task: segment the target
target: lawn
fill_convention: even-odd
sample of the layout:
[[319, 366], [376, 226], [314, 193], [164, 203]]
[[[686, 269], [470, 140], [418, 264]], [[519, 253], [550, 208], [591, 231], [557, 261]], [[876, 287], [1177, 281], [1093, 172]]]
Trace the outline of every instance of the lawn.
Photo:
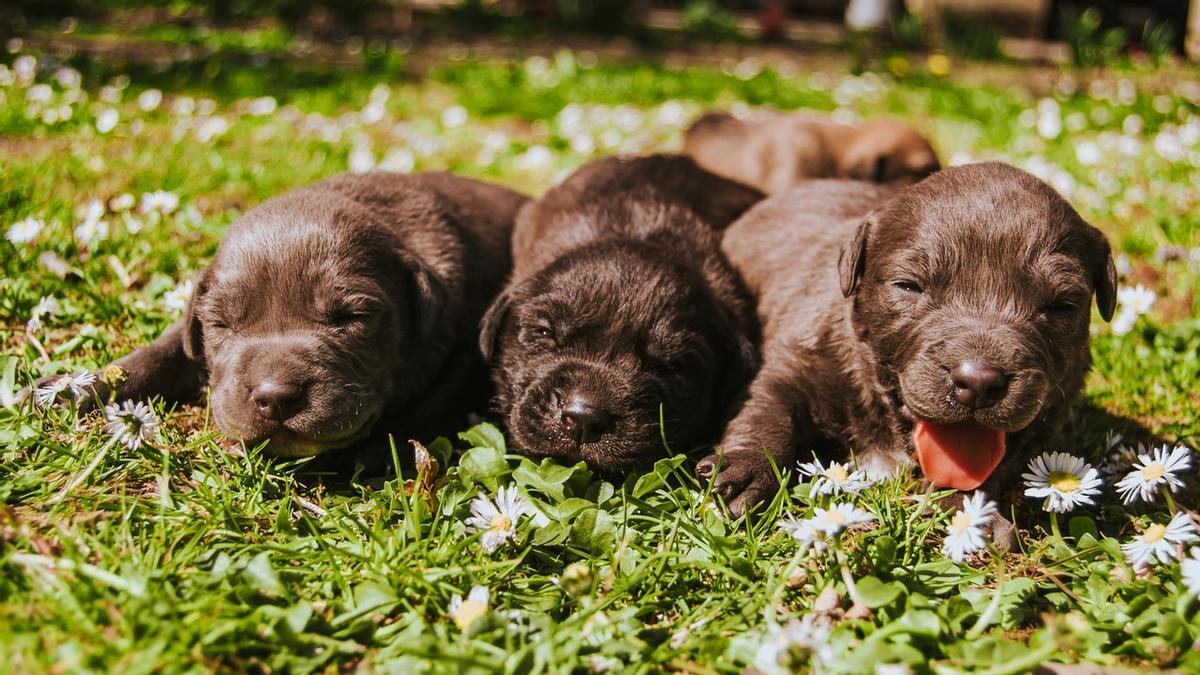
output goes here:
[[[877, 72], [850, 76], [845, 68], [771, 67], [756, 59], [669, 68], [563, 51], [513, 61], [448, 54], [417, 77], [402, 76], [395, 53], [346, 69], [278, 58], [196, 57], [147, 64], [54, 56], [11, 41], [0, 59], [0, 309], [0, 571], [0, 670], [19, 672], [333, 671], [580, 672], [614, 670], [708, 673], [792, 663], [829, 672], [1019, 672], [1049, 661], [1200, 670], [1200, 604], [1174, 559], [1190, 546], [1164, 547], [1163, 559], [1134, 568], [1122, 548], [1198, 504], [1193, 475], [1174, 497], [1124, 505], [1113, 484], [1134, 465], [1121, 449], [1152, 441], [1195, 447], [1200, 440], [1200, 77], [1195, 70], [1052, 71], [896, 56]], [[112, 440], [104, 415], [11, 402], [15, 392], [39, 376], [95, 369], [157, 335], [179, 314], [191, 278], [213, 252], [226, 225], [268, 196], [341, 171], [448, 169], [538, 193], [590, 156], [677, 148], [685, 124], [708, 106], [812, 107], [849, 118], [887, 112], [910, 119], [930, 135], [948, 164], [1001, 158], [1046, 178], [1112, 239], [1124, 288], [1119, 322], [1093, 321], [1094, 366], [1083, 401], [1055, 450], [1077, 455], [1101, 470], [1106, 484], [1093, 505], [1054, 517], [1029, 498], [1012, 515], [1024, 530], [1014, 551], [981, 550], [956, 563], [942, 550], [951, 516], [909, 475], [847, 495], [822, 494], [811, 480], [797, 482], [766, 509], [734, 522], [721, 515], [680, 455], [618, 485], [596, 479], [586, 467], [525, 460], [487, 423], [447, 439], [422, 439], [433, 459], [399, 479], [352, 484], [315, 479], [300, 462], [273, 462], [254, 449], [230, 452], [201, 407], [152, 408], [162, 424], [134, 451]], [[526, 505], [513, 537], [498, 542], [470, 525], [472, 501], [511, 485]], [[849, 502], [872, 518], [812, 546], [790, 535], [788, 524]]]

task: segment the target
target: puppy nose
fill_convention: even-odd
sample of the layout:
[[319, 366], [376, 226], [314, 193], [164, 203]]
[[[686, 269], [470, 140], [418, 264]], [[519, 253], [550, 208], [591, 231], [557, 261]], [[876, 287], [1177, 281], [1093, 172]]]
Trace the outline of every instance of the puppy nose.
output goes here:
[[304, 405], [304, 393], [301, 387], [296, 384], [267, 379], [261, 382], [255, 387], [250, 396], [256, 408], [257, 414], [266, 419], [281, 422], [293, 416]]
[[1007, 391], [1008, 377], [1003, 371], [988, 364], [976, 361], [965, 361], [954, 368], [950, 375], [954, 388], [953, 396], [957, 402], [972, 409], [983, 409], [994, 405], [1003, 399]]
[[561, 421], [566, 429], [578, 443], [590, 442], [595, 440], [608, 431], [611, 426], [613, 419], [611, 414], [595, 405], [591, 401], [579, 396], [574, 396], [568, 400], [561, 413]]

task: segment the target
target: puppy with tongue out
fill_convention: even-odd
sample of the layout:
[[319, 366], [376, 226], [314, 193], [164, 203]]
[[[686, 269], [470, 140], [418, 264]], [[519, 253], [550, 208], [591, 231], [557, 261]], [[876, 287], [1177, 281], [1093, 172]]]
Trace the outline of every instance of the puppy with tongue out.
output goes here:
[[1016, 479], [1029, 454], [1051, 440], [1081, 388], [1090, 363], [1089, 328], [1093, 296], [1104, 320], [1110, 319], [1116, 304], [1115, 270], [1107, 240], [1048, 185], [1024, 171], [996, 162], [945, 169], [904, 190], [849, 181], [812, 181], [760, 202], [725, 232], [722, 248], [757, 298], [763, 333], [763, 364], [737, 417], [729, 424], [716, 451], [696, 466], [736, 515], [779, 490], [771, 463], [785, 469], [814, 452], [850, 452], [869, 474], [887, 475], [914, 461], [933, 485], [965, 491], [981, 487], [1000, 499], [1018, 486]]

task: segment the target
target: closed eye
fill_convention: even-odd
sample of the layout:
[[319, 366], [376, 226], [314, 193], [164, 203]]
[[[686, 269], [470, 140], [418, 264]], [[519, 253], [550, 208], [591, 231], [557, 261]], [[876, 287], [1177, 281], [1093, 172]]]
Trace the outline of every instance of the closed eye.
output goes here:
[[1074, 311], [1078, 306], [1074, 300], [1063, 299], [1059, 299], [1046, 304], [1042, 308], [1042, 312], [1048, 314], [1064, 314]]
[[923, 289], [917, 282], [910, 280], [899, 280], [892, 283], [897, 288], [908, 293], [919, 294], [923, 293]]

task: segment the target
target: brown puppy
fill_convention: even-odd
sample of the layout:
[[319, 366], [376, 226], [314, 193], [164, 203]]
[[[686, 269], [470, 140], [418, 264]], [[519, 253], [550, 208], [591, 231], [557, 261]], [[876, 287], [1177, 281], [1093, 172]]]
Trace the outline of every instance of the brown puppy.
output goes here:
[[710, 171], [758, 188], [769, 194], [776, 194], [812, 178], [844, 178], [881, 183], [912, 184], [939, 169], [937, 155], [927, 140], [908, 124], [893, 118], [876, 116], [860, 125], [843, 124], [826, 117], [808, 113], [777, 115], [754, 120], [742, 120], [723, 113], [710, 113], [699, 119], [685, 135], [684, 152]]
[[1028, 451], [1053, 436], [1079, 391], [1090, 364], [1088, 328], [1092, 293], [1106, 321], [1115, 307], [1115, 269], [1106, 237], [1088, 224], [1049, 186], [1023, 171], [995, 162], [947, 169], [893, 195], [895, 189], [845, 181], [815, 181], [764, 201], [727, 230], [722, 247], [756, 296], [763, 329], [763, 364], [742, 410], [728, 426], [717, 454], [700, 461], [697, 471], [710, 478], [720, 464], [715, 486], [737, 514], [774, 494], [778, 486], [767, 455], [783, 471], [798, 457], [830, 443], [852, 449], [861, 468], [879, 476], [908, 463], [914, 451], [928, 481], [965, 491], [980, 486], [997, 497], [1013, 487]]
[[[152, 343], [115, 362], [127, 377], [115, 393], [115, 399], [162, 397], [170, 401], [196, 400], [208, 385], [214, 420], [225, 435], [250, 446], [269, 439], [267, 453], [284, 456], [308, 456], [360, 442], [372, 434], [386, 442], [387, 432], [401, 433], [399, 440], [452, 430], [465, 422], [471, 406], [486, 402], [486, 370], [475, 349], [476, 328], [485, 308], [502, 286], [510, 266], [509, 246], [512, 221], [526, 198], [507, 189], [443, 173], [406, 175], [378, 172], [360, 175], [342, 175], [274, 198], [251, 210], [231, 226], [208, 268], [201, 273], [185, 317]], [[114, 394], [101, 383], [95, 397], [104, 401]]]
[[604, 471], [627, 471], [662, 456], [664, 439], [683, 451], [714, 439], [753, 370], [755, 329], [749, 297], [719, 250], [719, 230], [763, 197], [757, 191], [706, 172], [686, 157], [661, 155], [630, 159], [608, 158], [590, 162], [520, 213], [514, 234], [514, 278], [485, 316], [480, 341], [482, 352], [494, 365], [496, 405], [516, 446], [528, 454], [586, 461]]

